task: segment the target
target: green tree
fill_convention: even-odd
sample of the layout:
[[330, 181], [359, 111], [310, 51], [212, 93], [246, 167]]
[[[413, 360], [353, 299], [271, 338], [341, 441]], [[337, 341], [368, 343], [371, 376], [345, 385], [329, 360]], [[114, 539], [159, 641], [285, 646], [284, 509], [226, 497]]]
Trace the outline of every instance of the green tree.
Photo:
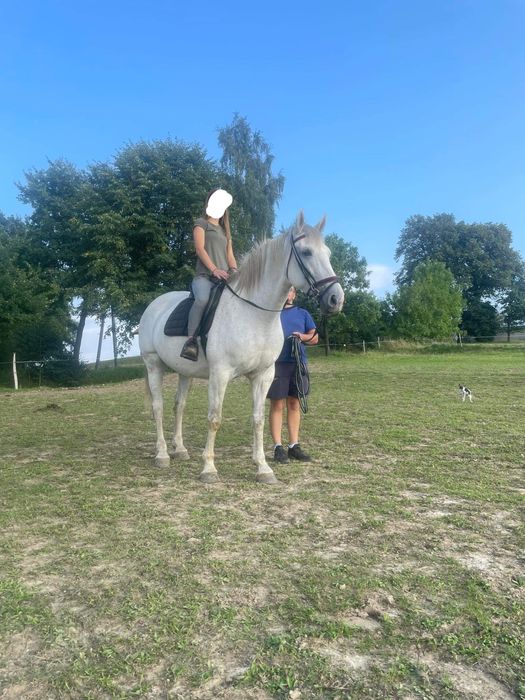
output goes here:
[[68, 304], [64, 298], [59, 280], [52, 270], [44, 269], [30, 260], [37, 256], [33, 249], [34, 242], [29, 235], [26, 223], [16, 217], [6, 217], [0, 213], [0, 307], [3, 311], [0, 315], [0, 362], [8, 362], [15, 351], [19, 360], [46, 360], [59, 356], [63, 356], [71, 342], [73, 327], [71, 323]]
[[26, 183], [19, 185], [21, 200], [32, 206], [33, 211], [30, 217], [30, 232], [33, 244], [31, 247], [32, 261], [43, 269], [56, 275], [62, 290], [62, 294], [67, 303], [72, 303], [74, 298], [81, 298], [80, 318], [77, 328], [74, 346], [74, 357], [78, 361], [85, 319], [96, 307], [94, 288], [89, 269], [89, 255], [91, 243], [87, 226], [87, 200], [90, 188], [86, 173], [65, 160], [60, 160], [50, 161], [48, 168], [26, 172]]
[[381, 303], [373, 293], [365, 289], [357, 289], [345, 293], [345, 301], [343, 311], [344, 316], [347, 320], [346, 339], [352, 343], [362, 340], [369, 342], [376, 341], [378, 336], [382, 334], [383, 330], [381, 311]]
[[269, 146], [259, 131], [252, 130], [246, 118], [235, 115], [231, 124], [219, 130], [218, 141], [222, 151], [220, 163], [226, 188], [230, 190], [234, 199], [231, 210], [232, 232], [235, 237], [236, 250], [242, 253], [251, 248], [254, 242], [273, 236], [275, 221], [275, 207], [281, 198], [284, 186], [284, 176], [280, 173], [276, 175], [272, 172], [274, 159]]
[[462, 327], [467, 331], [467, 335], [472, 337], [479, 341], [492, 341], [500, 328], [501, 324], [497, 310], [493, 304], [487, 301], [476, 300], [471, 301], [463, 314]]
[[402, 259], [402, 264], [395, 281], [401, 285], [410, 283], [414, 278], [415, 270], [420, 263], [430, 260], [443, 262], [452, 273], [457, 282], [464, 288], [466, 295], [472, 298], [480, 298], [492, 295], [507, 288], [511, 281], [512, 275], [520, 266], [520, 256], [512, 247], [512, 234], [504, 224], [468, 224], [462, 221], [457, 222], [452, 214], [440, 214], [432, 217], [413, 216], [408, 219], [401, 233], [396, 250], [396, 260]]
[[402, 259], [402, 264], [396, 282], [401, 286], [410, 284], [414, 280], [415, 271], [420, 263], [428, 261], [438, 261], [444, 263], [454, 276], [458, 284], [462, 286], [465, 304], [462, 326], [471, 335], [479, 335], [479, 327], [471, 324], [479, 315], [481, 301], [487, 302], [510, 287], [513, 276], [523, 263], [519, 255], [512, 247], [512, 234], [504, 224], [484, 223], [468, 224], [462, 221], [456, 222], [454, 215], [442, 213], [431, 217], [416, 215], [408, 219], [401, 233], [396, 250], [396, 260]]
[[510, 337], [513, 330], [525, 326], [525, 270], [516, 275], [512, 281], [510, 288], [500, 297], [501, 310], [507, 333], [507, 338], [510, 342]]
[[131, 325], [136, 323], [146, 303], [162, 291], [186, 287], [192, 275], [194, 254], [191, 238], [193, 220], [201, 213], [206, 194], [219, 181], [218, 168], [199, 146], [166, 140], [150, 143], [143, 142], [122, 148], [112, 164], [97, 164], [83, 172], [63, 159], [50, 163], [46, 169], [26, 173], [26, 183], [19, 186], [22, 200], [34, 207], [29, 226], [35, 244], [32, 249], [33, 261], [44, 269], [56, 271], [65, 297], [71, 304], [75, 298], [81, 300], [75, 345], [75, 356], [78, 360], [84, 323], [88, 314], [104, 315], [110, 312], [120, 320], [119, 339], [122, 347], [129, 341]]
[[119, 347], [125, 347], [131, 336], [131, 329], [137, 322], [146, 305], [157, 295], [172, 289], [187, 289], [193, 275], [195, 260], [192, 233], [194, 219], [201, 215], [206, 195], [211, 188], [219, 185], [219, 169], [200, 146], [167, 139], [162, 141], [148, 142], [127, 145], [118, 152], [112, 164], [100, 164], [89, 171], [95, 197], [90, 225], [97, 254], [93, 256], [92, 265], [96, 267], [99, 283], [103, 290], [101, 313], [111, 313], [118, 319], [117, 332]]
[[414, 278], [411, 284], [406, 284], [400, 287], [399, 291], [391, 297], [395, 313], [395, 325], [399, 336], [410, 340], [429, 339], [447, 339], [458, 330], [463, 304], [461, 289], [456, 283], [452, 274], [442, 262], [429, 262], [419, 263], [414, 272]]

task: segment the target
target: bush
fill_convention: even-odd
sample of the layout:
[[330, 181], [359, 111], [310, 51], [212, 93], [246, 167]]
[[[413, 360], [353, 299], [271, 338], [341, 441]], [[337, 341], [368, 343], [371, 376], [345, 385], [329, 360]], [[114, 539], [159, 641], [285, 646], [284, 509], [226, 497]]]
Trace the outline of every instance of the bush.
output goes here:
[[[47, 384], [70, 387], [79, 386], [82, 384], [87, 371], [87, 367], [83, 362], [78, 362], [70, 355], [65, 355], [53, 358], [44, 362], [41, 371], [42, 381]], [[31, 374], [40, 372], [40, 367], [31, 370]]]
[[124, 365], [115, 367], [111, 366], [103, 367], [97, 370], [93, 369], [88, 369], [82, 381], [82, 385], [90, 385], [116, 383], [142, 378], [145, 376], [145, 365], [132, 365], [128, 366]]

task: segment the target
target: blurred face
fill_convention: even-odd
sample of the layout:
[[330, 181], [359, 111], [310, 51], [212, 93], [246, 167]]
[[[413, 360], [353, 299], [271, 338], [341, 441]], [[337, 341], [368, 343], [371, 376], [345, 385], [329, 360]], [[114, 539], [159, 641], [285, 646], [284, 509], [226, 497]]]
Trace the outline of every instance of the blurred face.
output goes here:
[[232, 203], [232, 197], [226, 190], [219, 189], [213, 192], [208, 201], [206, 209], [206, 214], [213, 218], [220, 219], [224, 214], [226, 210]]
[[286, 303], [292, 305], [293, 305], [294, 302], [296, 297], [296, 291], [294, 287], [291, 287], [288, 293]]

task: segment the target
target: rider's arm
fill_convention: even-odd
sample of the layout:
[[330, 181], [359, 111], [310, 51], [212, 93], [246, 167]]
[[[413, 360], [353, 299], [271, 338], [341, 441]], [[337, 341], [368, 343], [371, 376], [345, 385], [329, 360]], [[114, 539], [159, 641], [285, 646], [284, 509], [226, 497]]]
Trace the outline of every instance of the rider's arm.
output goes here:
[[227, 258], [229, 270], [237, 270], [237, 264], [233, 251], [233, 247], [231, 239], [229, 239], [227, 245]]

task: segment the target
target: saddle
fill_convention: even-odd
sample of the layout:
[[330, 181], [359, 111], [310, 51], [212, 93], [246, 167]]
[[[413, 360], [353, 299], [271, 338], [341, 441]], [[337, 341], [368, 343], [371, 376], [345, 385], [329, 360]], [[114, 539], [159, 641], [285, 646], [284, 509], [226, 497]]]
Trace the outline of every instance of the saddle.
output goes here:
[[[181, 301], [173, 310], [165, 323], [164, 332], [166, 336], [188, 336], [188, 319], [189, 313], [194, 302], [193, 293], [189, 297]], [[210, 296], [195, 334], [196, 336], [200, 336], [203, 349], [206, 353], [207, 336], [211, 327], [219, 301], [224, 290], [225, 284], [223, 281], [217, 281], [211, 289]]]

